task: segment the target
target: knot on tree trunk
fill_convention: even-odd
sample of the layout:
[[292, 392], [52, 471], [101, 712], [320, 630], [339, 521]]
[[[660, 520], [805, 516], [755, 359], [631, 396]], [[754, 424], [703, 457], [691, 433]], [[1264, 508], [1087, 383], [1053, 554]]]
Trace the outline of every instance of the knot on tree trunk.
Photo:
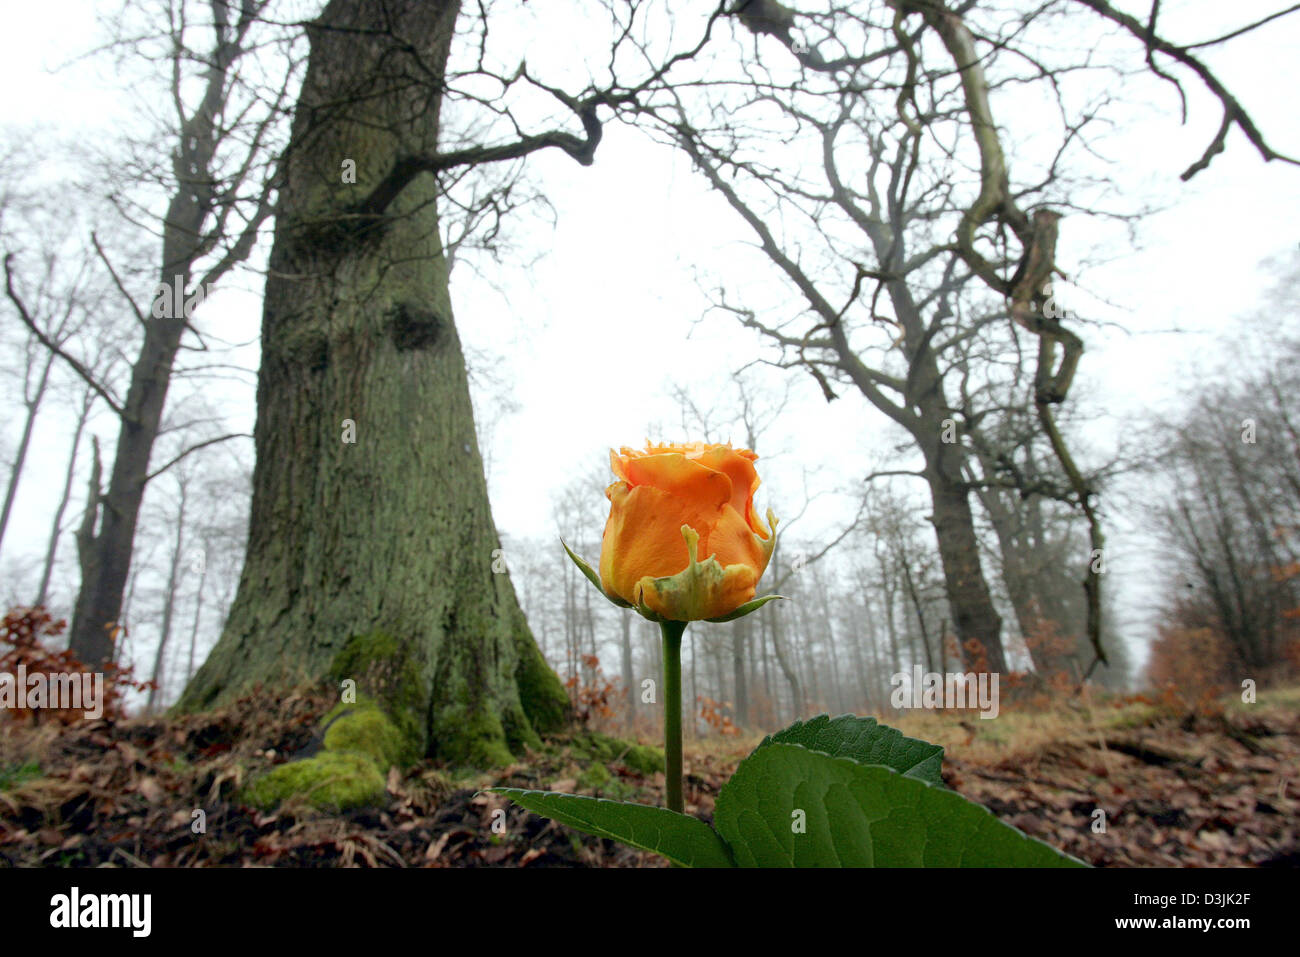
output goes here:
[[429, 349], [437, 343], [445, 321], [431, 310], [408, 303], [396, 303], [388, 311], [387, 322], [392, 339], [398, 351]]

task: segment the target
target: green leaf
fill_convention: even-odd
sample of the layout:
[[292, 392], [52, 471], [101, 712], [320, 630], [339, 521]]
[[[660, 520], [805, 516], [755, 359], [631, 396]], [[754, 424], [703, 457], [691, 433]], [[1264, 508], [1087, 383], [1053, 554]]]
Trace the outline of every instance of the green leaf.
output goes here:
[[[1069, 867], [1086, 865], [998, 820], [991, 812], [954, 792], [933, 786], [880, 765], [864, 765], [845, 757], [833, 757], [793, 744], [773, 742], [754, 750], [722, 789], [715, 805], [715, 827], [731, 848], [738, 866], [779, 867]], [[798, 810], [804, 812], [804, 833], [797, 833]]]
[[740, 618], [757, 610], [769, 601], [777, 599], [785, 600], [785, 596], [773, 594], [756, 598], [743, 604], [727, 615], [705, 620], [715, 623], [726, 623]]
[[560, 793], [508, 788], [490, 788], [491, 792], [504, 794], [525, 808], [592, 835], [614, 839], [634, 847], [660, 854], [677, 864], [689, 867], [734, 867], [729, 850], [716, 832], [705, 823], [695, 817], [661, 808]]
[[561, 538], [561, 543], [567, 555], [585, 576], [607, 600], [619, 607], [627, 608], [632, 607], [630, 603], [622, 599], [608, 594], [605, 590], [598, 574], [589, 564], [570, 549]]
[[764, 739], [755, 750], [774, 742], [800, 745], [810, 750], [822, 752], [835, 757], [846, 757], [863, 764], [883, 765], [905, 775], [942, 787], [941, 771], [943, 754], [942, 746], [905, 736], [898, 730], [878, 723], [874, 718], [847, 714], [832, 718], [826, 714], [798, 722]]

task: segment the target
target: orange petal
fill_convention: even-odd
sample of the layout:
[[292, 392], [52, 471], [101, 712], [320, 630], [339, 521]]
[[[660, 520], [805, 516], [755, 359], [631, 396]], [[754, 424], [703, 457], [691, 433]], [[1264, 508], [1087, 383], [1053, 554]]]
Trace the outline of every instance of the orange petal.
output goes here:
[[700, 553], [707, 554], [706, 535], [711, 533], [719, 518], [718, 508], [711, 506], [703, 507], [651, 486], [628, 487], [625, 483], [615, 483], [609, 490], [611, 509], [602, 540], [600, 574], [605, 590], [635, 604], [637, 583], [644, 577], [667, 577], [682, 571], [689, 563], [689, 555], [680, 527], [686, 523], [698, 530], [701, 538]]
[[770, 553], [736, 509], [728, 505], [723, 508], [720, 519], [711, 532], [706, 553], [702, 547], [700, 555], [702, 559], [713, 555], [725, 566], [744, 564], [754, 569], [756, 582], [761, 577], [767, 565]]
[[717, 445], [709, 448], [700, 454], [698, 460], [708, 467], [727, 475], [732, 483], [732, 495], [730, 502], [740, 516], [745, 517], [753, 531], [766, 537], [753, 506], [754, 495], [761, 482], [753, 463], [757, 456], [752, 451], [745, 449], [733, 449], [725, 445]]
[[732, 480], [724, 473], [711, 468], [678, 452], [670, 452], [625, 459], [623, 464], [630, 486], [651, 486], [670, 493], [698, 507], [719, 508], [732, 499]]

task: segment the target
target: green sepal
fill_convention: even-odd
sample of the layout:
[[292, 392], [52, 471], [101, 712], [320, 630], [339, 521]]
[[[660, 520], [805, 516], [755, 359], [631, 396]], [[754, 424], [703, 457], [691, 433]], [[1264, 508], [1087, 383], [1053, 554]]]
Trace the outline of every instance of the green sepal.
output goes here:
[[605, 590], [598, 574], [587, 562], [572, 551], [561, 538], [561, 543], [567, 555], [585, 576], [607, 600], [618, 607], [627, 608], [633, 607], [630, 603], [622, 599], [608, 594]]
[[727, 615], [704, 620], [714, 623], [724, 623], [733, 621], [745, 616], [757, 610], [771, 600], [786, 600], [786, 596], [771, 594], [753, 599], [743, 604]]

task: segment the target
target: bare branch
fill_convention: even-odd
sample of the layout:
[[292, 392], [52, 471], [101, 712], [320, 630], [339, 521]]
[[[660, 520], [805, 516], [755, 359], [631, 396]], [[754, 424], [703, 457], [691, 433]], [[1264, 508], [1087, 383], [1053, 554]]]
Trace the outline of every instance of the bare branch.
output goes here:
[[41, 330], [30, 314], [25, 304], [14, 287], [12, 269], [13, 253], [7, 253], [4, 260], [7, 294], [17, 310], [21, 319], [41, 344], [69, 364], [80, 377], [103, 399], [116, 414], [124, 419], [128, 418], [122, 406], [94, 377], [82, 363], [67, 353]]
[[209, 446], [235, 438], [253, 438], [251, 433], [229, 433], [209, 439], [187, 448], [158, 469], [146, 475], [141, 484], [146, 484], [153, 479], [162, 474], [192, 453]]

